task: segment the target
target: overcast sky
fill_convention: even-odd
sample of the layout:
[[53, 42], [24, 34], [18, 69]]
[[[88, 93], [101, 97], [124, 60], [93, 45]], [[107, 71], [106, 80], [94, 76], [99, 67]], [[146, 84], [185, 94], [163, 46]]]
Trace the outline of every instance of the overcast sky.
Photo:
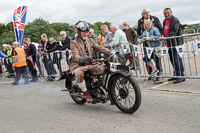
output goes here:
[[7, 23], [12, 21], [13, 12], [17, 7], [25, 5], [28, 6], [28, 10], [27, 15], [26, 22], [31, 22], [37, 18], [42, 18], [50, 22], [50, 23], [55, 22], [66, 22], [74, 25], [77, 21], [81, 20], [89, 22], [93, 24], [98, 21], [102, 21], [102, 22], [106, 21], [117, 24], [122, 24], [126, 20], [130, 22], [133, 27], [141, 17], [141, 12], [143, 8], [149, 8], [151, 15], [156, 16], [161, 20], [161, 24], [164, 18], [163, 13], [163, 9], [167, 7], [171, 8], [173, 12], [173, 15], [180, 19], [182, 24], [187, 24], [200, 23], [200, 1], [198, 0], [138, 0], [0, 0], [0, 23]]

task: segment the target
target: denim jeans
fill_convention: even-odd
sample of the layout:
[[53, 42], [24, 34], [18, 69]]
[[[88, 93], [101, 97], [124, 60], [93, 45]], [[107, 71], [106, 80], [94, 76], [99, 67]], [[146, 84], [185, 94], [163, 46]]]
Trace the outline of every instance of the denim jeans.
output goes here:
[[18, 84], [21, 77], [21, 73], [24, 79], [25, 83], [28, 83], [29, 81], [27, 73], [27, 67], [25, 66], [21, 66], [23, 67], [15, 67], [16, 71], [15, 83]]
[[46, 70], [48, 75], [52, 75], [57, 74], [54, 66], [53, 67], [53, 63], [50, 58], [49, 60], [45, 55], [44, 57], [44, 61]]
[[176, 49], [174, 48], [169, 48], [168, 54], [169, 53], [170, 60], [174, 69], [174, 76], [184, 76], [184, 68], [182, 60], [182, 58], [180, 58], [179, 54], [178, 54]]
[[162, 66], [161, 62], [161, 58], [160, 60], [153, 52], [152, 54], [150, 60], [146, 54], [143, 58], [143, 60], [148, 66], [151, 62], [151, 59], [154, 59], [156, 66], [156, 67], [159, 71], [158, 76], [163, 74]]

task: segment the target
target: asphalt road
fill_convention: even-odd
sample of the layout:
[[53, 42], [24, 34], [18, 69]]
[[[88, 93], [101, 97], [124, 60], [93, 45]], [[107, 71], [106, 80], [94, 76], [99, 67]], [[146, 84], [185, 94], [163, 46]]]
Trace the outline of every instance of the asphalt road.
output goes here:
[[199, 80], [188, 80], [183, 83], [175, 85], [170, 82], [166, 82], [162, 85], [154, 86], [152, 82], [148, 83], [146, 88], [143, 88], [144, 80], [139, 80], [142, 92], [142, 102], [141, 106], [137, 112], [131, 115], [122, 113], [114, 106], [108, 104], [110, 103], [91, 105], [92, 104], [79, 105], [75, 104], [71, 99], [68, 92], [63, 92], [60, 90], [64, 89], [64, 81], [54, 82], [47, 82], [42, 80], [37, 83], [32, 83], [29, 85], [23, 85], [22, 79], [19, 86], [13, 86], [10, 84], [12, 80], [8, 79], [0, 78], [0, 133], [68, 133], [124, 133], [200, 133], [200, 84]]

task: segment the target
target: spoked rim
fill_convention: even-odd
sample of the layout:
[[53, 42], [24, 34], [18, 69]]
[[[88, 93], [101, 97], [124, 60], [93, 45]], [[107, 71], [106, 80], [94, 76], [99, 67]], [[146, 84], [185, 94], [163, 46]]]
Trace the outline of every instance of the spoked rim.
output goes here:
[[[80, 101], [84, 99], [86, 98], [83, 98], [84, 96], [83, 92], [81, 92], [73, 91], [72, 93], [70, 93], [75, 99]], [[75, 95], [75, 93], [81, 96], [83, 97], [81, 97], [73, 95], [73, 92], [74, 92]]]
[[114, 87], [114, 96], [115, 100], [118, 104], [120, 106], [125, 109], [129, 109], [131, 108], [135, 105], [136, 101], [136, 96], [135, 91], [132, 84], [131, 83], [128, 79], [128, 78], [120, 76], [121, 77], [115, 78], [113, 79], [115, 84]]
[[[81, 89], [77, 87], [79, 86], [76, 86], [76, 84], [74, 84], [75, 77], [74, 79], [73, 77], [72, 82], [71, 88], [72, 86], [71, 90], [72, 89], [69, 93], [70, 93], [70, 95], [74, 101], [78, 104], [83, 104], [87, 101], [86, 100], [82, 91], [78, 91], [75, 89]], [[75, 88], [76, 87], [78, 88]]]

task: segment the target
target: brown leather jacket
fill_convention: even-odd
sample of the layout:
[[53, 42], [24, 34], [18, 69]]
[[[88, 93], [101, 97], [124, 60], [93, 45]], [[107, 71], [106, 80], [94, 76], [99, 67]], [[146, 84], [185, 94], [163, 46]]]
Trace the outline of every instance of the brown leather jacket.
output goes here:
[[[78, 65], [78, 61], [80, 57], [85, 57], [87, 56], [84, 49], [84, 45], [80, 39], [78, 38], [74, 39], [74, 40], [70, 42], [70, 47], [72, 54], [72, 62], [70, 68], [70, 70], [71, 72], [78, 67], [83, 67], [85, 66], [80, 66]], [[104, 54], [108, 54], [109, 49], [102, 47], [104, 46], [101, 46], [96, 43], [90, 38], [89, 37], [86, 41], [86, 46], [88, 49], [89, 57], [93, 58], [93, 52], [96, 51]]]

